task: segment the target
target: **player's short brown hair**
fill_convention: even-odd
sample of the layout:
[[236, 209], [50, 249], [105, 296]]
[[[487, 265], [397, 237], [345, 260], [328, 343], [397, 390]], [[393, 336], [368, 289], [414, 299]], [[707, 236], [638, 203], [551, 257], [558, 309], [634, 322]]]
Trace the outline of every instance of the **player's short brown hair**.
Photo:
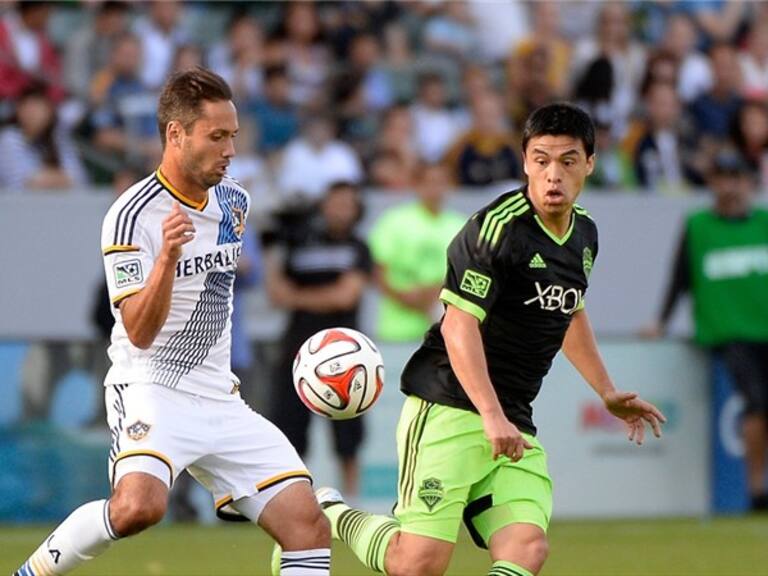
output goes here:
[[206, 101], [233, 100], [232, 91], [224, 79], [216, 73], [201, 67], [197, 67], [191, 70], [172, 75], [165, 84], [160, 95], [157, 114], [158, 124], [162, 145], [165, 149], [166, 139], [166, 128], [171, 121], [178, 120], [188, 134], [196, 120], [200, 117], [202, 104]]

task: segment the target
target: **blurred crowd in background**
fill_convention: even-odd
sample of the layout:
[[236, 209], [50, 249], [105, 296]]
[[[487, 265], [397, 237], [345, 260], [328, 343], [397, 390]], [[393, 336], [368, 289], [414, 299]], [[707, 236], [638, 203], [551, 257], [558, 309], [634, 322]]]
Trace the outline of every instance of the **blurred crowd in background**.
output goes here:
[[524, 119], [533, 108], [553, 100], [568, 99], [587, 107], [598, 125], [600, 159], [589, 189], [626, 190], [641, 193], [686, 194], [703, 185], [715, 148], [727, 141], [743, 155], [763, 187], [768, 175], [768, 3], [727, 0], [600, 2], [378, 1], [323, 2], [0, 2], [0, 194], [36, 189], [78, 189], [137, 179], [157, 166], [160, 150], [155, 117], [157, 91], [169, 73], [198, 65], [210, 66], [233, 86], [242, 127], [232, 173], [254, 192], [280, 203], [318, 198], [331, 182], [344, 180], [396, 194], [411, 190], [421, 164], [443, 163], [456, 186], [472, 187], [521, 178], [519, 139]]

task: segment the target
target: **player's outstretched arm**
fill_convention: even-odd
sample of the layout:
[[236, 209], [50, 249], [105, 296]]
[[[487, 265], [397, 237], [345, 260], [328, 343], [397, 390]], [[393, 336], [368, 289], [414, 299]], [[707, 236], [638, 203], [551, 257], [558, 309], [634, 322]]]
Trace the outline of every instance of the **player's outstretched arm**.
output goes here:
[[178, 203], [174, 203], [172, 210], [163, 223], [163, 243], [160, 254], [154, 264], [145, 286], [137, 293], [123, 300], [120, 304], [120, 310], [125, 328], [131, 343], [139, 348], [146, 349], [150, 347], [166, 320], [170, 309], [172, 291], [176, 265], [181, 255], [182, 246], [193, 239], [195, 230], [190, 217], [183, 211]]
[[606, 369], [598, 350], [594, 335], [585, 308], [574, 313], [563, 343], [563, 352], [576, 369], [602, 399], [607, 409], [615, 416], [625, 421], [628, 429], [628, 437], [639, 445], [643, 443], [645, 432], [644, 422], [648, 423], [656, 437], [661, 437], [661, 424], [667, 421], [659, 409], [639, 397], [637, 393], [617, 391]]
[[482, 418], [485, 433], [492, 445], [494, 459], [501, 455], [507, 455], [514, 461], [518, 461], [523, 455], [524, 449], [532, 448], [519, 431], [506, 417], [490, 380], [478, 321], [476, 317], [454, 306], [449, 304], [442, 322], [441, 329], [451, 365], [460, 383]]

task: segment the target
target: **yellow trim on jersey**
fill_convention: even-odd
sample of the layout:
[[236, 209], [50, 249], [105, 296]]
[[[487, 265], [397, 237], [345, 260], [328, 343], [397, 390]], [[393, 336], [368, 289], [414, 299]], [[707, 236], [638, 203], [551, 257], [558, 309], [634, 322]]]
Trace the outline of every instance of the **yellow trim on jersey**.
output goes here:
[[295, 477], [303, 477], [312, 478], [308, 470], [298, 470], [300, 471], [295, 471], [283, 473], [256, 484], [256, 489], [260, 491], [283, 480]]
[[183, 204], [196, 210], [203, 211], [207, 205], [208, 201], [208, 196], [201, 202], [197, 202], [186, 196], [176, 189], [164, 176], [158, 167], [156, 174], [158, 179], [168, 191], [173, 196]]
[[126, 298], [137, 293], [143, 289], [141, 288], [134, 288], [115, 296], [112, 300], [112, 304], [116, 306], [120, 302]]
[[141, 249], [137, 246], [133, 245], [110, 245], [112, 246], [105, 247], [102, 251], [104, 256], [114, 253], [121, 252], [129, 252], [138, 251]]
[[51, 573], [47, 571], [43, 565], [33, 556], [29, 560], [36, 575], [41, 576], [49, 576]]
[[169, 458], [162, 453], [152, 450], [129, 450], [131, 451], [122, 452], [117, 455], [112, 463], [113, 469], [114, 469], [119, 461], [126, 458], [136, 456], [148, 456], [157, 458], [167, 465], [171, 474], [171, 481], [173, 478], [173, 474], [174, 468]]
[[233, 497], [230, 495], [228, 495], [224, 497], [215, 502], [215, 509], [217, 510], [233, 501]]

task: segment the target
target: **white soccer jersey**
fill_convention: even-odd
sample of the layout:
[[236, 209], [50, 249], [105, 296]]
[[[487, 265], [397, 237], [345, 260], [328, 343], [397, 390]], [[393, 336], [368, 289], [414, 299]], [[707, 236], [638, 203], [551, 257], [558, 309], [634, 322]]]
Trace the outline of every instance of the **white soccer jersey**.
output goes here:
[[[110, 208], [103, 222], [101, 242], [107, 282], [116, 320], [108, 352], [112, 363], [104, 384], [154, 383], [208, 397], [232, 396], [238, 381], [230, 366], [232, 300], [236, 266], [241, 251], [242, 239], [250, 202], [247, 192], [235, 181], [228, 177], [208, 190], [208, 198], [198, 205], [174, 189], [158, 170], [123, 193]], [[133, 345], [128, 338], [118, 305], [121, 300], [141, 290], [146, 282], [163, 245], [162, 225], [177, 200], [190, 217], [195, 228], [195, 238], [182, 247], [182, 254], [177, 264], [170, 309], [167, 319], [151, 346], [144, 350]]]

